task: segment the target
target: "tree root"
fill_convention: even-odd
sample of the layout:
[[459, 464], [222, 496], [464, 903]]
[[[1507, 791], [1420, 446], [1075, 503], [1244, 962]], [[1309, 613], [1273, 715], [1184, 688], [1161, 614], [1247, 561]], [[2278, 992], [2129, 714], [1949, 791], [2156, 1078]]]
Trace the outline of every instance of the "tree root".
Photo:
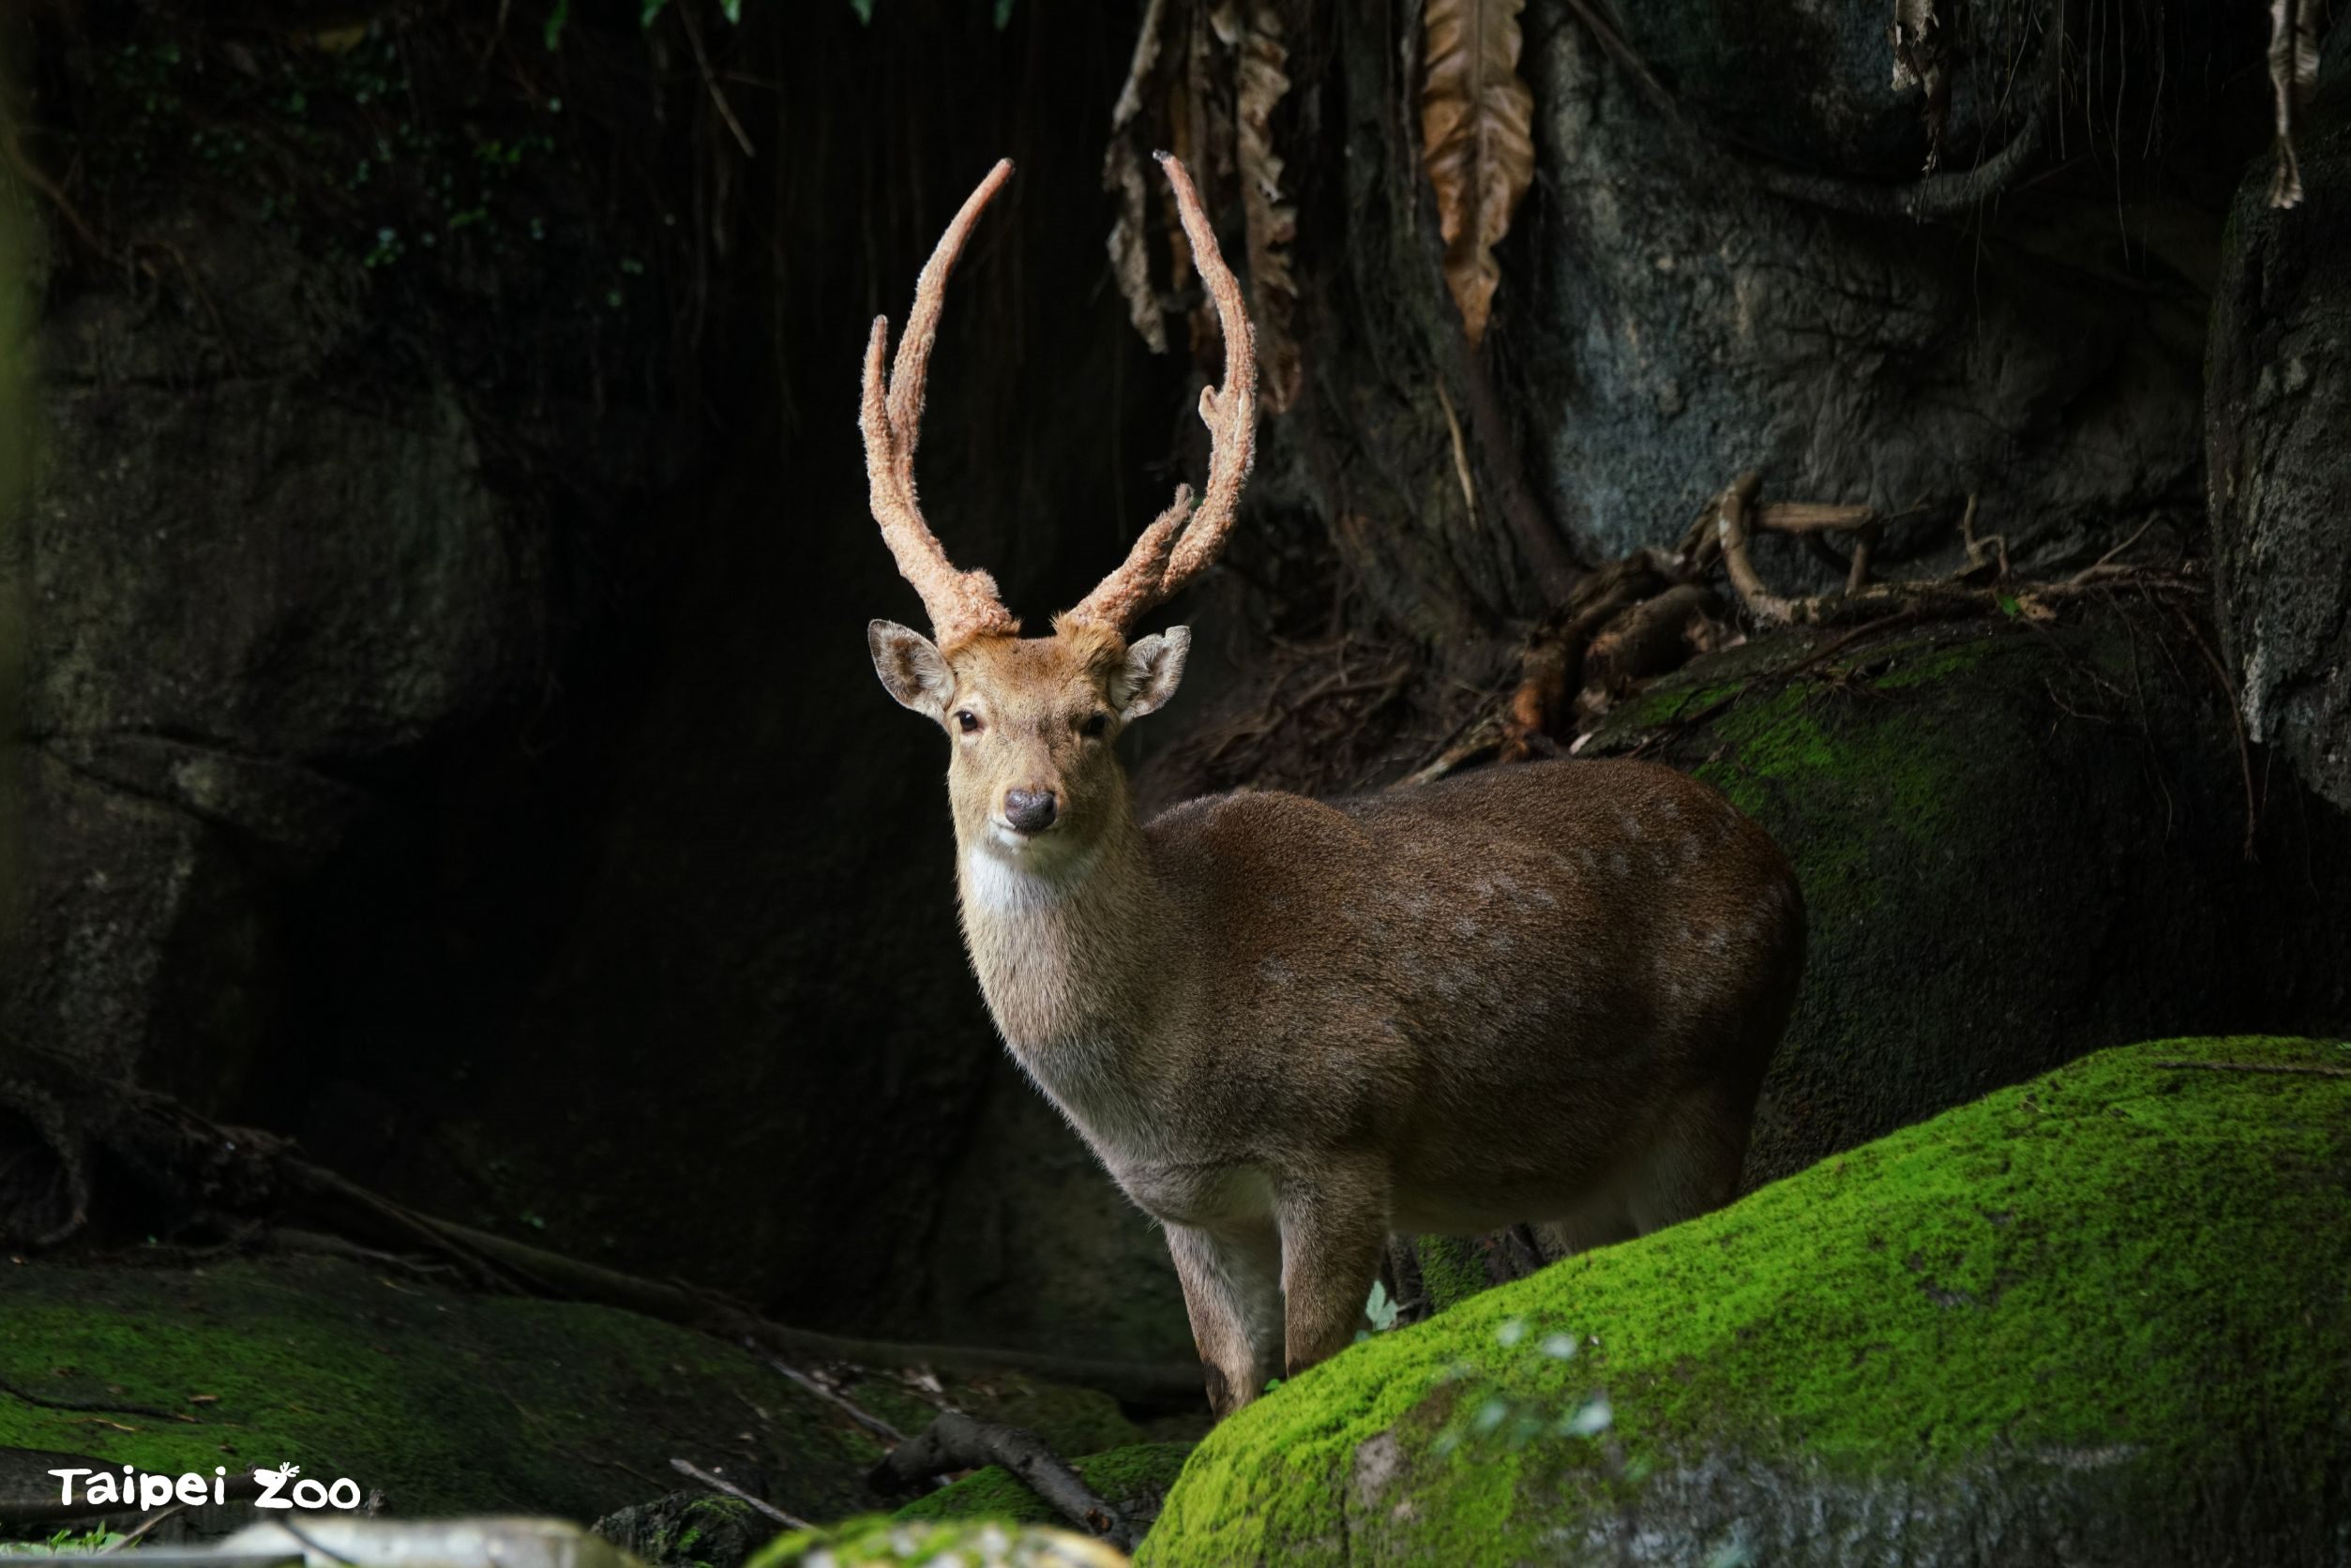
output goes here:
[[942, 1473], [998, 1465], [1017, 1477], [1072, 1522], [1125, 1551], [1133, 1551], [1138, 1537], [1118, 1507], [1094, 1493], [1064, 1460], [1032, 1432], [1002, 1424], [984, 1422], [956, 1411], [942, 1412], [923, 1433], [898, 1446], [877, 1465], [867, 1479], [881, 1490], [910, 1491]]
[[[111, 1095], [89, 1120], [88, 1140], [154, 1189], [193, 1200], [215, 1224], [270, 1235], [267, 1225], [309, 1226], [340, 1239], [337, 1246], [428, 1259], [474, 1289], [613, 1306], [733, 1341], [769, 1355], [806, 1363], [842, 1363], [884, 1369], [927, 1368], [958, 1375], [1010, 1373], [1094, 1388], [1128, 1403], [1167, 1409], [1194, 1409], [1204, 1397], [1196, 1364], [1139, 1364], [966, 1346], [914, 1345], [851, 1338], [779, 1325], [718, 1293], [678, 1283], [644, 1279], [418, 1213], [302, 1158], [290, 1141], [257, 1129], [223, 1127], [169, 1096], [133, 1088]], [[0, 1171], [13, 1155], [8, 1137], [0, 1137]], [[0, 1211], [0, 1229], [19, 1218]]]

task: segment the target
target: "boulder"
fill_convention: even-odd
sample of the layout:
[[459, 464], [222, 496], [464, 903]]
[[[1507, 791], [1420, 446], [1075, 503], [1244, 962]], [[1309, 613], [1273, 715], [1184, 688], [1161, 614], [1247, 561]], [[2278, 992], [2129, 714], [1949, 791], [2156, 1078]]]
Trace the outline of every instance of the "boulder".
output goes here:
[[1511, 1562], [2132, 1565], [2340, 1563], [2351, 1525], [2351, 1047], [2278, 1038], [2202, 1038], [2113, 1048], [1834, 1158], [1701, 1219], [1561, 1262], [1424, 1323], [1363, 1342], [1223, 1423], [1195, 1453], [1137, 1558], [1145, 1564]]
[[728, 1343], [607, 1307], [464, 1294], [340, 1258], [308, 1257], [223, 1263], [199, 1270], [13, 1266], [0, 1298], [0, 1447], [77, 1454], [169, 1474], [294, 1463], [324, 1483], [348, 1476], [400, 1517], [469, 1512], [548, 1514], [590, 1521], [670, 1488], [676, 1456], [728, 1474], [795, 1513], [847, 1514], [877, 1503], [862, 1478], [882, 1449], [860, 1426], [754, 1356]]
[[2334, 370], [2351, 340], [2351, 73], [2338, 68], [2303, 126], [2298, 155], [2306, 199], [2292, 210], [2268, 206], [2272, 162], [2263, 158], [2249, 170], [2233, 212], [2210, 317], [2206, 417], [2209, 511], [2219, 617], [2248, 732], [2289, 761], [2310, 786], [2341, 808], [2351, 809], [2351, 535], [2340, 523], [2341, 496], [2350, 482], [2351, 389]]
[[2351, 933], [2333, 893], [2351, 873], [2351, 821], [2239, 755], [2222, 687], [2199, 650], [2200, 630], [2161, 603], [2118, 604], [2054, 622], [1962, 623], [1834, 646], [1838, 632], [1771, 640], [1701, 660], [1611, 717], [1586, 753], [1650, 755], [1694, 770], [1767, 828], [1793, 862], [1807, 907], [1809, 950], [1799, 1004], [1767, 1082], [1748, 1163], [1750, 1187], [2102, 1047], [2182, 1031], [2351, 1031]]

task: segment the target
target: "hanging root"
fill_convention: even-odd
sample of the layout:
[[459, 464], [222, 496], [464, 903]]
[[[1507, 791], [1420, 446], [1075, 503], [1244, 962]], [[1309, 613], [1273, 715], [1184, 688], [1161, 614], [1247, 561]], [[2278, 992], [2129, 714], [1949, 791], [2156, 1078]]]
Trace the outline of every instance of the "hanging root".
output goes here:
[[[1722, 598], [1706, 582], [1718, 560], [1746, 620], [1757, 629], [1843, 626], [1856, 628], [1831, 645], [1920, 621], [2001, 615], [2035, 622], [2052, 620], [2060, 602], [2125, 586], [2155, 593], [2192, 594], [2198, 586], [2185, 574], [2119, 562], [2146, 533], [2144, 526], [2092, 565], [2058, 580], [2015, 581], [2003, 535], [1978, 533], [1979, 497], [1968, 494], [1958, 526], [1967, 562], [1947, 578], [1881, 581], [1875, 580], [1876, 554], [1888, 524], [1924, 507], [1886, 516], [1866, 505], [1760, 500], [1760, 475], [1750, 470], [1709, 502], [1674, 550], [1642, 550], [1586, 576], [1563, 609], [1536, 628], [1524, 647], [1518, 682], [1462, 726], [1405, 783], [1428, 782], [1481, 760], [1516, 761], [1574, 751], [1609, 711], [1649, 681], [1740, 638]], [[1817, 595], [1786, 597], [1771, 590], [1756, 563], [1752, 541], [1763, 531], [1795, 536], [1844, 579], [1841, 587]]]

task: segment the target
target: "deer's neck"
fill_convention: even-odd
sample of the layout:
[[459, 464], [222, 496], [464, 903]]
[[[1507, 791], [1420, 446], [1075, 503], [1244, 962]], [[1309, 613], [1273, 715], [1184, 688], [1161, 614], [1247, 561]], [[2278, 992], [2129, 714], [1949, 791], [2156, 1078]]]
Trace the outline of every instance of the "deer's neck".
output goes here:
[[1123, 809], [1091, 843], [1063, 850], [1048, 842], [1022, 854], [1009, 855], [991, 843], [970, 837], [958, 844], [962, 921], [972, 959], [991, 1011], [1010, 1046], [1050, 1090], [1053, 1086], [1052, 1058], [1117, 1052], [1135, 1039], [1151, 1012], [1165, 967], [1153, 961], [1153, 935], [1165, 936], [1164, 895], [1153, 877], [1146, 843], [1130, 812]]

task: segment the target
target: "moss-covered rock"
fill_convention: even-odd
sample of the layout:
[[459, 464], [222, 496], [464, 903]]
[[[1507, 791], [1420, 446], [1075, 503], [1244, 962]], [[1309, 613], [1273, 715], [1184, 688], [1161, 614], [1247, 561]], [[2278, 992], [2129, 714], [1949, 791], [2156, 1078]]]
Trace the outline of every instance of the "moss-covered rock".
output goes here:
[[1129, 1560], [1123, 1553], [1101, 1542], [1062, 1530], [994, 1521], [906, 1522], [883, 1518], [863, 1518], [829, 1529], [798, 1532], [780, 1538], [752, 1560], [751, 1568], [897, 1568], [903, 1564], [956, 1564], [962, 1568], [1120, 1568]]
[[671, 1457], [766, 1479], [776, 1496], [803, 1515], [846, 1514], [875, 1505], [862, 1476], [882, 1452], [869, 1435], [754, 1356], [718, 1340], [605, 1307], [458, 1294], [331, 1259], [304, 1259], [188, 1269], [95, 1270], [18, 1264], [0, 1276], [0, 1384], [39, 1398], [113, 1409], [59, 1410], [0, 1391], [0, 1446], [79, 1454], [166, 1472], [300, 1463], [306, 1474], [382, 1490], [396, 1515], [517, 1510], [589, 1520], [675, 1487]]
[[[1139, 1527], [1155, 1518], [1194, 1445], [1184, 1441], [1138, 1444], [1073, 1460], [1071, 1465], [1087, 1485]], [[1062, 1515], [1032, 1490], [1001, 1467], [988, 1467], [901, 1508], [894, 1517], [903, 1521], [993, 1519], [1039, 1524], [1059, 1522]]]
[[1847, 1153], [1695, 1222], [1568, 1260], [1416, 1327], [1362, 1343], [1224, 1423], [1195, 1455], [1138, 1558], [1157, 1564], [1574, 1561], [1972, 1564], [2340, 1563], [2351, 1531], [2351, 1046], [2242, 1038], [2174, 1041], [2109, 1050]]
[[698, 1490], [673, 1492], [652, 1502], [624, 1507], [595, 1521], [593, 1532], [655, 1568], [738, 1568], [757, 1548], [778, 1533], [775, 1523], [742, 1500]]
[[2220, 686], [2183, 615], [2166, 607], [2072, 612], [2055, 626], [2015, 621], [1949, 626], [1831, 647], [1845, 633], [1775, 639], [1706, 659], [1613, 716], [1587, 748], [1597, 755], [1639, 750], [1694, 770], [1764, 825], [1794, 862], [1807, 905], [1810, 948], [1799, 1004], [1766, 1087], [1747, 1170], [1750, 1187], [2088, 1051], [2162, 1033], [2257, 1030], [2300, 1033], [2351, 1030], [2351, 931], [2336, 891], [2351, 874], [2351, 820], [2297, 790], [2283, 770], [2249, 803], [2247, 778]]

